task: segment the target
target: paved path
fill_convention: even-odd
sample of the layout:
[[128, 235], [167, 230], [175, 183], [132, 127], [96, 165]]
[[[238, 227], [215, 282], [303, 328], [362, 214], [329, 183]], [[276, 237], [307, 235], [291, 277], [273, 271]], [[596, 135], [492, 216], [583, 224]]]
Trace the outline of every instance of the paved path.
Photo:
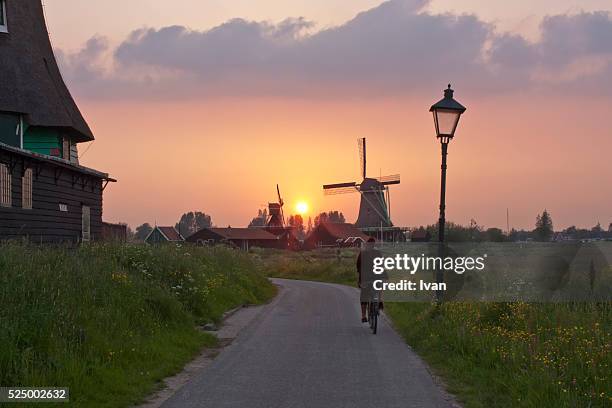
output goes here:
[[424, 364], [382, 318], [379, 322], [379, 335], [372, 335], [367, 325], [361, 323], [357, 290], [345, 286], [301, 281], [273, 280], [282, 287], [278, 297], [269, 305], [261, 309], [233, 343], [222, 352], [209, 367], [196, 374], [193, 379], [162, 405], [166, 408], [180, 407], [285, 408], [337, 408], [452, 407], [447, 397], [435, 383]]

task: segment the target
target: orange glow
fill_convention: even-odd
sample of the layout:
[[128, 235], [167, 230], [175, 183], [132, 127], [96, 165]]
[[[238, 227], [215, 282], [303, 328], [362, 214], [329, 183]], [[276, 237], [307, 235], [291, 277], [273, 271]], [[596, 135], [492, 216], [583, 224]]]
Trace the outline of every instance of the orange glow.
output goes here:
[[309, 204], [303, 201], [299, 201], [296, 205], [295, 210], [296, 208], [297, 213], [303, 216], [304, 215], [309, 211]]
[[[308, 215], [335, 210], [342, 211], [348, 222], [357, 220], [360, 198], [358, 194], [324, 196], [323, 184], [360, 181], [359, 157], [356, 142], [357, 136], [366, 135], [368, 139], [368, 175], [401, 174], [402, 184], [391, 187], [391, 217], [396, 226], [416, 226], [436, 223], [439, 203], [440, 150], [428, 104], [439, 94], [432, 91], [433, 96], [365, 101], [262, 99], [224, 99], [211, 101], [115, 102], [80, 100], [79, 105], [96, 134], [96, 141], [82, 159], [82, 164], [110, 173], [120, 181], [107, 187], [104, 194], [104, 220], [112, 222], [127, 222], [134, 227], [146, 222], [173, 226], [184, 212], [197, 210], [212, 215], [214, 225], [246, 226], [262, 207], [276, 198], [275, 184], [280, 184], [283, 198], [294, 208], [298, 201], [308, 201]], [[516, 113], [522, 120], [499, 122], [505, 113], [492, 107], [518, 104], [515, 96], [477, 97], [462, 89], [460, 100], [470, 109], [464, 116], [450, 148], [447, 193], [447, 219], [467, 225], [472, 218], [484, 226], [505, 226], [508, 207], [511, 227], [533, 229], [536, 214], [546, 208], [552, 213], [556, 229], [571, 225], [592, 226], [599, 220], [608, 227], [612, 190], [588, 181], [595, 175], [602, 180], [612, 180], [612, 167], [608, 166], [602, 152], [610, 149], [611, 141], [599, 124], [605, 122], [608, 106], [604, 101], [558, 101], [547, 110], [531, 109], [544, 101], [534, 97], [529, 105], [516, 107]], [[575, 134], [589, 134], [589, 144], [579, 137]], [[541, 151], [546, 151], [551, 161], [542, 161]]]

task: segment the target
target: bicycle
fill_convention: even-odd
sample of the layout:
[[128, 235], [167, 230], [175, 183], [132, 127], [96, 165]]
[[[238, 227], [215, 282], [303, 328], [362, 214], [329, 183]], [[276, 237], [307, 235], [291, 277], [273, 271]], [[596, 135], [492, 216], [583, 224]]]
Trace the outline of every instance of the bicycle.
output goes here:
[[378, 291], [373, 291], [371, 299], [368, 305], [368, 317], [370, 328], [373, 334], [377, 334], [378, 317], [380, 313], [380, 305], [381, 293]]

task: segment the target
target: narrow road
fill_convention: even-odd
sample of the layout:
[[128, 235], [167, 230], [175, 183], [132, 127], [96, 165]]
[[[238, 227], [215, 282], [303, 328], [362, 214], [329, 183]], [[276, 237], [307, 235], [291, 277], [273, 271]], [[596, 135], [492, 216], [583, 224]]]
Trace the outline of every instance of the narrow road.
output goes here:
[[361, 324], [357, 290], [345, 286], [303, 281], [273, 280], [282, 287], [278, 297], [261, 311], [230, 346], [223, 351], [207, 369], [203, 370], [162, 405], [166, 408], [184, 407], [313, 408], [337, 408], [452, 407], [447, 397], [435, 383], [424, 364], [382, 318], [379, 324], [379, 335], [372, 335], [367, 324]]

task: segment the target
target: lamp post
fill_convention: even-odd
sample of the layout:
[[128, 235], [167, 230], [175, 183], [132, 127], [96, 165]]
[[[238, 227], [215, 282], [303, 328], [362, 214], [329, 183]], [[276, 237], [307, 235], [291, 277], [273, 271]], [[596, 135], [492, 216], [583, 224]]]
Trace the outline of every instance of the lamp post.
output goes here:
[[[449, 84], [447, 89], [444, 92], [444, 98], [432, 106], [430, 110], [433, 114], [436, 133], [437, 137], [441, 144], [442, 160], [441, 173], [440, 212], [438, 237], [439, 243], [439, 254], [440, 258], [444, 259], [445, 225], [446, 178], [448, 145], [454, 136], [461, 116], [467, 109], [453, 98], [454, 92]], [[436, 281], [438, 284], [444, 282], [443, 267], [436, 272]], [[442, 290], [436, 292], [437, 301], [442, 302]]]

